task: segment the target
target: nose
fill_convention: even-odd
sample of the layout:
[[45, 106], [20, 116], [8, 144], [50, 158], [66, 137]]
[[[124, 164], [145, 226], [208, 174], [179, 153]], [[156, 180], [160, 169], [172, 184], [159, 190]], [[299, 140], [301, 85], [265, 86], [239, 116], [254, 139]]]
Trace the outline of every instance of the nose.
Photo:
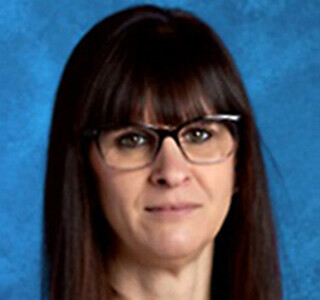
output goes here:
[[150, 178], [152, 184], [156, 186], [167, 187], [175, 187], [186, 184], [190, 181], [190, 171], [188, 167], [188, 163], [180, 149], [172, 137], [166, 137], [164, 140], [152, 166], [153, 166], [152, 172]]

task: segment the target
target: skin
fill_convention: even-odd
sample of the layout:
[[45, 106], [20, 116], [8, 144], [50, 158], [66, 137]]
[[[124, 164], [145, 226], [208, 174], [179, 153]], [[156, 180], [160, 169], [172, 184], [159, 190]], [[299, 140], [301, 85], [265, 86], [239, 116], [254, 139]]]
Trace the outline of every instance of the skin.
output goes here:
[[[97, 180], [97, 184], [105, 216], [117, 236], [115, 253], [108, 265], [108, 271], [109, 284], [112, 288], [113, 292], [109, 299], [133, 299], [137, 300], [152, 299], [156, 300], [165, 299], [204, 300], [210, 298], [210, 276], [212, 269], [212, 258], [214, 247], [214, 239], [221, 227], [226, 217], [230, 207], [233, 190], [235, 174], [234, 170], [235, 158], [234, 154], [222, 162], [216, 164], [200, 165], [190, 163], [185, 159], [177, 145], [172, 138], [168, 137], [163, 141], [162, 147], [155, 160], [151, 165], [139, 170], [125, 171], [108, 167], [94, 144], [90, 149], [90, 161]], [[175, 202], [193, 204], [197, 207], [186, 213], [169, 215], [161, 215], [148, 212], [146, 208]]]

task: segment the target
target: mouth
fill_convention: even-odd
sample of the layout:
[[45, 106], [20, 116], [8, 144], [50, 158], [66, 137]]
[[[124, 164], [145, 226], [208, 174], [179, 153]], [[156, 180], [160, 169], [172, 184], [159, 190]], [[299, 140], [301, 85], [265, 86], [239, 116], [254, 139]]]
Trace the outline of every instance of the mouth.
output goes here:
[[184, 216], [194, 212], [194, 211], [198, 210], [201, 206], [200, 204], [188, 203], [183, 203], [179, 204], [166, 204], [150, 206], [145, 207], [145, 211], [151, 216], [153, 216], [157, 218], [168, 218]]

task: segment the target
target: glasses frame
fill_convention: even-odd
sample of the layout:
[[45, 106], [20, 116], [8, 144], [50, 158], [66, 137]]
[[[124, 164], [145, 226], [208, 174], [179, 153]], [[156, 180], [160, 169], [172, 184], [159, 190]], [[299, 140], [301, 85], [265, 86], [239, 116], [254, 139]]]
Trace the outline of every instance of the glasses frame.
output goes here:
[[[228, 121], [236, 125], [237, 125], [241, 118], [241, 116], [236, 114], [216, 114], [214, 115], [207, 115], [195, 118], [182, 123], [177, 126], [157, 126], [150, 124], [144, 124], [132, 122], [124, 123], [121, 124], [109, 123], [100, 127], [97, 129], [86, 129], [83, 133], [84, 137], [89, 138], [94, 140], [96, 146], [106, 165], [110, 167], [115, 169], [126, 170], [136, 170], [144, 168], [152, 164], [154, 160], [158, 154], [165, 138], [170, 136], [175, 141], [186, 160], [191, 163], [201, 165], [215, 164], [226, 160], [229, 156], [235, 152], [236, 147], [224, 158], [218, 160], [214, 160], [209, 162], [197, 162], [190, 159], [183, 149], [179, 140], [179, 134], [180, 130], [189, 124], [196, 122], [203, 121]], [[108, 129], [115, 129], [124, 127], [131, 126], [139, 127], [145, 130], [150, 130], [155, 133], [158, 137], [158, 144], [155, 151], [153, 156], [148, 163], [138, 167], [124, 168], [111, 165], [107, 162], [101, 148], [100, 143], [100, 133]], [[234, 126], [233, 136], [238, 140], [238, 127]]]

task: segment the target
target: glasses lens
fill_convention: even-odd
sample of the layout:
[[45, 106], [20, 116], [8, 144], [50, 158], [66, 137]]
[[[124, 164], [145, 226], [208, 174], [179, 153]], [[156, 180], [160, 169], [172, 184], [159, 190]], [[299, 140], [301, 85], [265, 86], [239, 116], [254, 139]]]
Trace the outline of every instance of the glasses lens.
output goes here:
[[182, 149], [189, 160], [198, 163], [204, 163], [217, 162], [225, 159], [234, 152], [236, 146], [236, 142], [231, 130], [231, 122], [222, 121], [205, 120], [191, 123], [182, 128], [179, 134], [179, 139]]
[[108, 165], [124, 169], [132, 169], [141, 167], [149, 163], [152, 159], [156, 150], [158, 138], [153, 132], [143, 128], [132, 126], [126, 127], [101, 131], [99, 138], [99, 146], [105, 160]]

